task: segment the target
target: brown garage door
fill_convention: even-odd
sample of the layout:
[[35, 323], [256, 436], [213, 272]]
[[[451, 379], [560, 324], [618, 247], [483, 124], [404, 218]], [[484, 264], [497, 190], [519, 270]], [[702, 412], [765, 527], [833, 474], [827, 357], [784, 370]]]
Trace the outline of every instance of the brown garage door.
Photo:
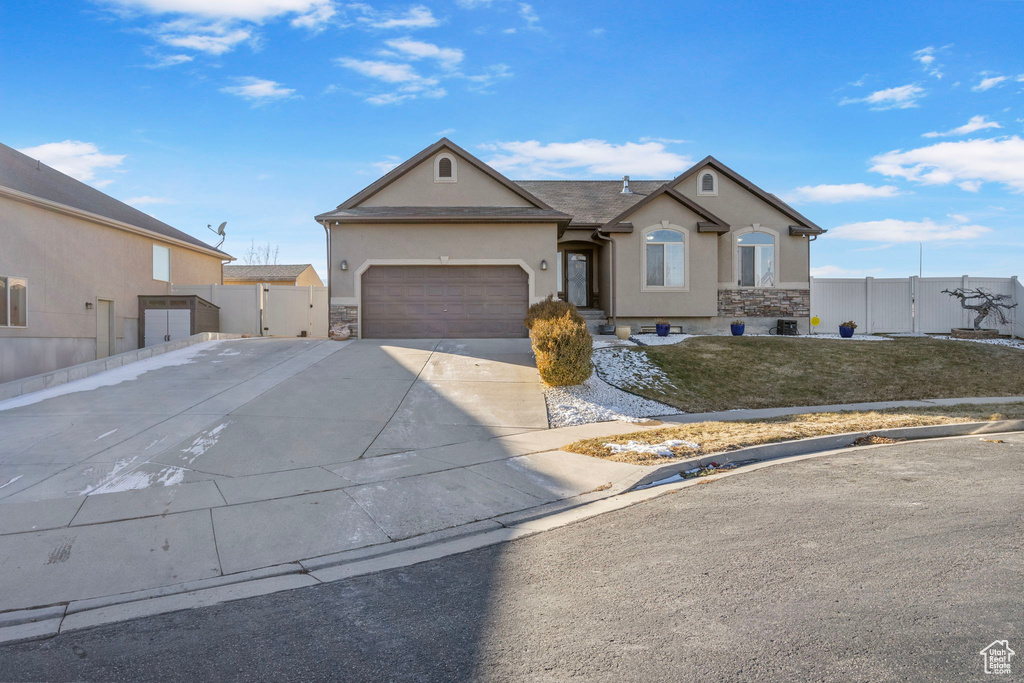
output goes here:
[[526, 337], [523, 321], [528, 304], [528, 276], [519, 266], [372, 266], [362, 276], [361, 294], [362, 300], [360, 324], [364, 338], [432, 338], [437, 337], [468, 338]]

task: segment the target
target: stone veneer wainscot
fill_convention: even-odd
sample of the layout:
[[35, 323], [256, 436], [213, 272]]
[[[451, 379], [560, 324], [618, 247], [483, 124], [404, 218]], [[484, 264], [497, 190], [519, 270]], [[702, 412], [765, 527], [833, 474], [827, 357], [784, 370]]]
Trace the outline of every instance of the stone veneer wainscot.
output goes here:
[[358, 336], [358, 307], [353, 305], [335, 305], [331, 304], [329, 312], [329, 323], [332, 328], [338, 324], [348, 325], [351, 331], [353, 337]]
[[745, 317], [778, 317], [807, 318], [810, 314], [810, 289], [787, 289], [753, 288], [751, 289], [723, 289], [718, 291], [718, 313], [720, 317], [740, 318]]

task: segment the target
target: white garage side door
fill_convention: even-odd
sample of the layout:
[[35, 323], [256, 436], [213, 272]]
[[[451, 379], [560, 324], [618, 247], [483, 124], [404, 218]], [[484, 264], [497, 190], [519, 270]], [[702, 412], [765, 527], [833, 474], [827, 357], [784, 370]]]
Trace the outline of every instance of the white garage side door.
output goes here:
[[148, 309], [144, 311], [145, 334], [144, 345], [147, 347], [166, 342], [168, 323], [167, 310], [160, 310]]
[[439, 266], [373, 266], [362, 275], [361, 290], [360, 326], [363, 338], [485, 338], [526, 337], [523, 321], [528, 306], [529, 286], [527, 273], [518, 266]]
[[191, 311], [186, 309], [167, 310], [168, 318], [167, 329], [168, 341], [175, 341], [189, 337], [191, 334]]

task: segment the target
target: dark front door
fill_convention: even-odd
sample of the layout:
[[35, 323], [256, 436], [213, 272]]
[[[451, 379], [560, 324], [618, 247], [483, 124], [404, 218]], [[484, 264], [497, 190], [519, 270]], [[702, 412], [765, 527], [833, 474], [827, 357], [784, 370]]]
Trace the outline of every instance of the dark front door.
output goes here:
[[579, 307], [590, 307], [592, 250], [566, 251], [565, 284], [565, 291], [567, 300]]

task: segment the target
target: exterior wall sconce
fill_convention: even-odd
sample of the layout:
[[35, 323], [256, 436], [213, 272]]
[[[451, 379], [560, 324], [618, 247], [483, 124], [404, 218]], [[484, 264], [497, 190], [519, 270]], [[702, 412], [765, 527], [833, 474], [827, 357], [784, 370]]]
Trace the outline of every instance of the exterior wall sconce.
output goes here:
[[340, 269], [345, 272], [348, 268], [347, 260], [342, 260], [340, 264]]
[[89, 310], [93, 309], [94, 305], [92, 302], [85, 302], [85, 307], [88, 311]]
[[547, 270], [548, 268], [548, 264], [546, 260], [542, 260], [540, 266], [542, 271], [543, 270]]

